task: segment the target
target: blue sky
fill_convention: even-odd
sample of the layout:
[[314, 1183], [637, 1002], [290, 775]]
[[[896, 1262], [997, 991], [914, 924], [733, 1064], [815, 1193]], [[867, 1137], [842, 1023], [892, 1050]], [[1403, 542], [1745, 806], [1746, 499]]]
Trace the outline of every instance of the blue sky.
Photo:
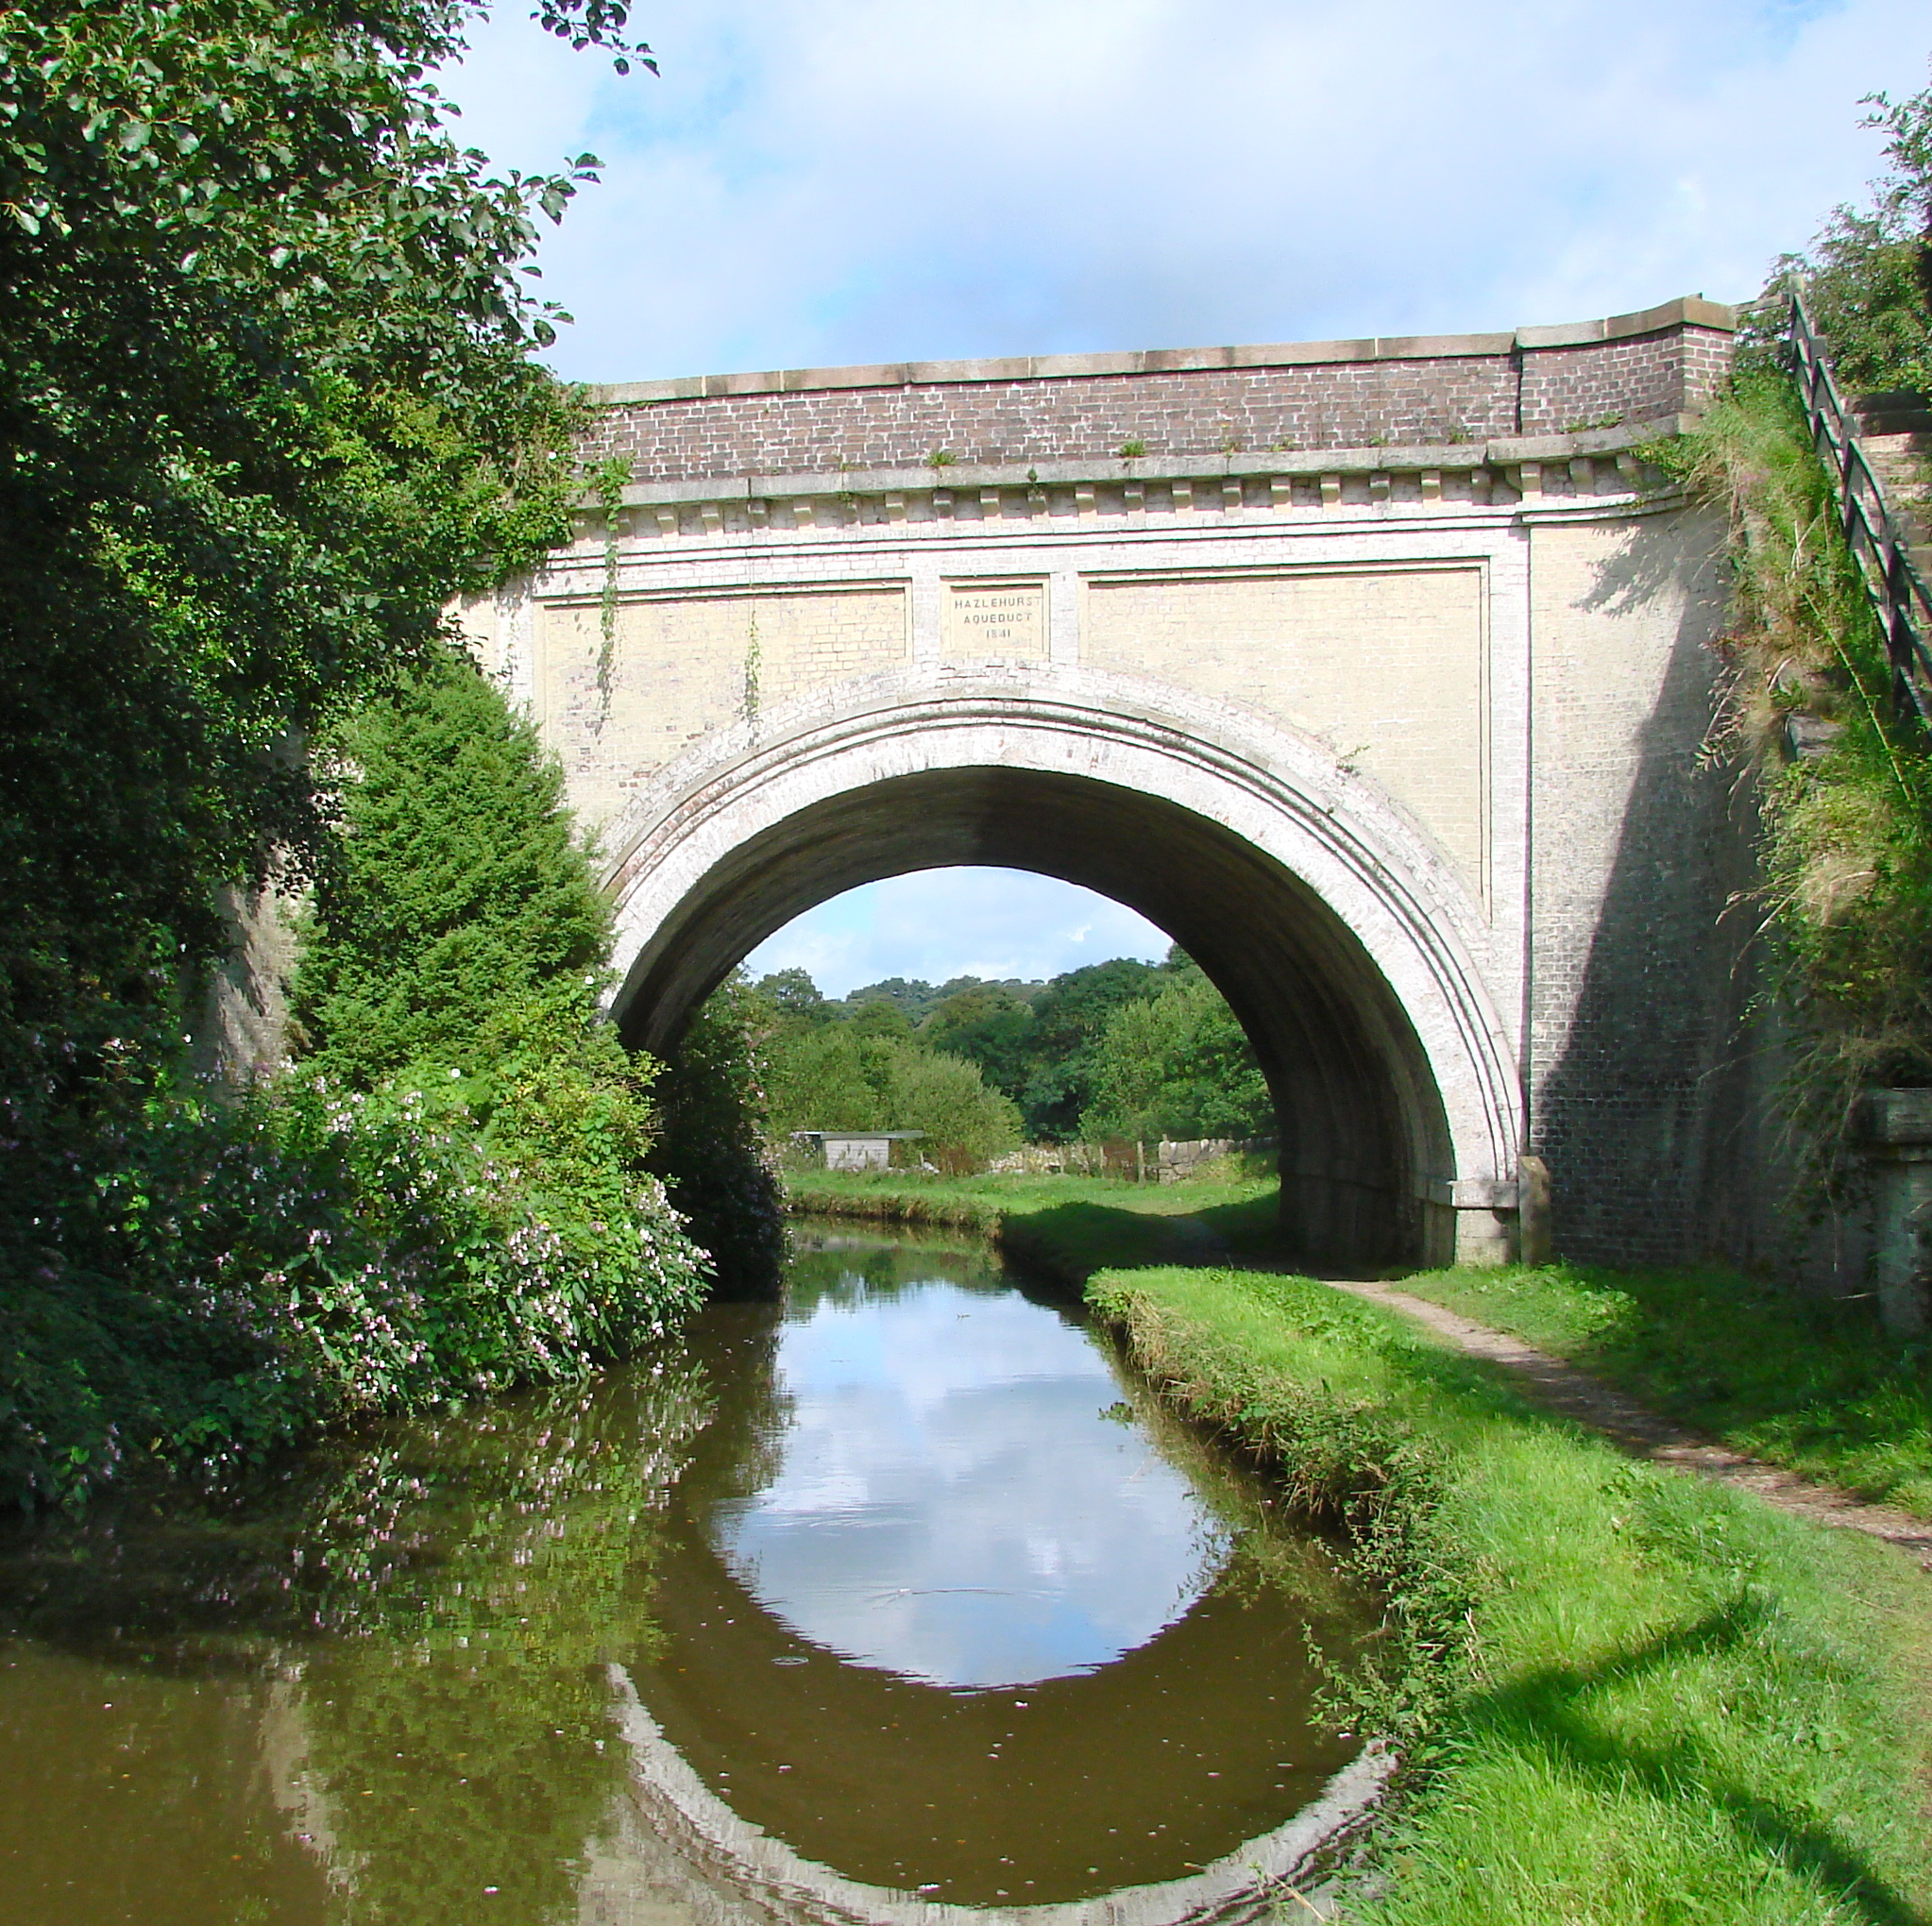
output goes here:
[[1159, 961], [1171, 942], [1154, 924], [1103, 896], [1044, 876], [991, 868], [953, 868], [914, 872], [864, 887], [830, 900], [777, 932], [746, 959], [753, 975], [803, 967], [826, 994], [841, 997], [853, 988], [896, 975], [940, 984], [960, 975], [1043, 980], [1076, 968], [1122, 955]]
[[541, 35], [513, 3], [478, 29], [471, 59], [448, 78], [470, 138], [503, 164], [538, 169], [588, 147], [609, 164], [542, 251], [549, 291], [578, 317], [551, 359], [574, 379], [622, 380], [771, 366], [1498, 329], [1628, 311], [1687, 293], [1731, 299], [1755, 291], [1772, 256], [1805, 242], [1832, 204], [1856, 194], [1878, 162], [1877, 136], [1857, 127], [1860, 94], [1924, 86], [1932, 21], [1923, 0], [1766, 5], [1763, 0], [638, 0], [636, 25], [657, 49], [664, 74], [624, 77]]
[[[1688, 293], [1739, 299], [1878, 170], [1880, 138], [1858, 125], [1862, 94], [1924, 87], [1932, 24], [1924, 0], [1479, 0], [1454, 7], [1429, 0], [638, 0], [635, 21], [664, 71], [627, 78], [542, 35], [514, 3], [477, 28], [470, 59], [446, 77], [467, 138], [505, 166], [546, 170], [588, 148], [607, 164], [540, 253], [547, 292], [576, 316], [550, 360], [573, 380], [620, 380], [752, 368], [1500, 329], [1623, 313]], [[1106, 954], [1159, 954], [1125, 923], [1118, 938], [1061, 885], [1002, 892], [978, 873], [905, 878], [816, 911], [759, 954], [823, 967], [828, 990], [885, 975], [1050, 974]]]
[[1226, 1559], [1227, 1540], [1189, 1484], [1140, 1431], [1104, 1417], [1120, 1394], [1102, 1355], [1082, 1333], [1014, 1293], [997, 1295], [935, 1280], [880, 1307], [821, 1298], [806, 1321], [787, 1322], [776, 1365], [788, 1410], [776, 1476], [756, 1494], [721, 1510], [714, 1525], [728, 1563], [766, 1607], [812, 1642], [906, 1677], [965, 1689], [1030, 1682], [1096, 1669], [1145, 1643], [1191, 1606]]

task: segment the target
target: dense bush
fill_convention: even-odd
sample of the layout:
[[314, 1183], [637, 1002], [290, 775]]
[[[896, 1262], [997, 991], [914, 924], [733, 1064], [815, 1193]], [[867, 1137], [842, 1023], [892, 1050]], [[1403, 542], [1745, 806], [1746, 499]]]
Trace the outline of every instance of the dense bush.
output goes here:
[[915, 1152], [949, 1174], [964, 1174], [1019, 1144], [1020, 1112], [1008, 1098], [986, 1086], [976, 1065], [937, 1051], [911, 1036], [904, 1018], [882, 1003], [879, 1017], [780, 1031], [769, 1041], [772, 1128], [780, 1134], [801, 1129], [917, 1130], [925, 1133]]
[[1273, 1130], [1272, 1099], [1250, 1043], [1223, 998], [1203, 976], [1170, 981], [1154, 996], [1124, 1004], [1110, 1015], [1095, 1050], [1092, 1099], [1083, 1120], [1089, 1136], [1127, 1138], [1139, 1140], [1259, 1137]]
[[[462, 0], [315, 6], [301, 0], [53, 0], [26, 8], [0, 8], [0, 1477], [22, 1497], [73, 1495], [132, 1456], [219, 1459], [257, 1448], [330, 1412], [559, 1369], [662, 1319], [688, 1292], [690, 1259], [653, 1187], [618, 1158], [570, 1159], [561, 1121], [571, 1106], [615, 1140], [637, 1137], [641, 1104], [554, 1000], [529, 1022], [572, 1040], [511, 1079], [412, 1111], [404, 1092], [317, 1116], [295, 1089], [213, 1108], [181, 1084], [182, 1044], [201, 970], [228, 949], [223, 887], [313, 875], [330, 839], [306, 759], [309, 742], [408, 667], [434, 659], [448, 600], [537, 560], [569, 528], [577, 403], [529, 355], [552, 330], [519, 274], [540, 212], [554, 217], [585, 175], [499, 178], [450, 136], [427, 72], [461, 50]], [[602, 0], [538, 0], [552, 26], [612, 45], [625, 9]], [[639, 1254], [617, 1201], [636, 1197], [660, 1251]]]
[[710, 1270], [646, 1162], [654, 1136], [648, 1087], [658, 1066], [629, 1056], [599, 1010], [608, 917], [534, 735], [464, 656], [443, 651], [385, 700], [364, 705], [328, 743], [341, 769], [339, 845], [317, 887], [297, 999], [308, 1061], [247, 1092], [212, 1097], [152, 1076], [132, 1047], [69, 1149], [17, 1142], [9, 1167], [24, 1182], [0, 1224], [12, 1269], [28, 1282], [0, 1309], [0, 1474], [22, 1498], [72, 1497], [130, 1458], [230, 1464], [336, 1417], [572, 1376], [666, 1332], [700, 1300]]
[[[101, 1137], [89, 1166], [43, 1170], [41, 1206], [6, 1257], [14, 1286], [0, 1301], [0, 1488], [22, 1501], [71, 1499], [127, 1464], [149, 1461], [222, 1470], [334, 1418], [579, 1374], [588, 1360], [619, 1357], [661, 1331], [703, 1292], [703, 1269], [652, 1177], [587, 1187], [555, 1161], [516, 1163], [484, 1148], [480, 1122], [457, 1091], [355, 1093], [320, 1078], [289, 1078], [233, 1101], [163, 1091]], [[525, 1142], [557, 1121], [560, 1078], [518, 1111]]]
[[[341, 1084], [392, 1102], [415, 1090], [461, 1105], [477, 1128], [480, 1151], [529, 1183], [561, 1259], [592, 1279], [612, 1264], [622, 1270], [640, 1226], [651, 1240], [678, 1242], [683, 1237], [645, 1163], [655, 1135], [648, 1090], [660, 1067], [627, 1052], [598, 1008], [609, 945], [609, 912], [564, 804], [561, 773], [533, 730], [465, 655], [448, 650], [384, 700], [364, 706], [328, 745], [342, 772], [340, 841], [319, 883], [295, 1001], [310, 1067]], [[680, 1296], [645, 1322], [661, 1322], [683, 1307]]]

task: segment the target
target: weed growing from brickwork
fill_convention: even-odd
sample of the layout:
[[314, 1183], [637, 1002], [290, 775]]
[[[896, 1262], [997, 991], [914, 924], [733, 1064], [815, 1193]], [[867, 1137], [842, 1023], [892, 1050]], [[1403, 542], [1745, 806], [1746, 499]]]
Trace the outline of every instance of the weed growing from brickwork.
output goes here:
[[619, 549], [623, 490], [630, 481], [630, 463], [620, 456], [595, 465], [588, 472], [590, 485], [602, 515], [604, 537], [603, 570], [600, 607], [600, 643], [596, 671], [598, 704], [596, 726], [600, 729], [608, 718], [619, 603]]

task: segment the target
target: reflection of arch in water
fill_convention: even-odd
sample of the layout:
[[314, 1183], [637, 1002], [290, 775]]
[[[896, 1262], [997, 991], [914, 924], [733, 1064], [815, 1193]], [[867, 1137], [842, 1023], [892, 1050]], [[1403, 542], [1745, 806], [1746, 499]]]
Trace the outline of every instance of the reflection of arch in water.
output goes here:
[[[767, 935], [825, 898], [888, 875], [956, 863], [1030, 869], [1094, 888], [1147, 915], [1201, 962], [1246, 1027], [1270, 1080], [1283, 1133], [1283, 1223], [1309, 1259], [1341, 1263], [1447, 1258], [1456, 1246], [1455, 1204], [1488, 1205], [1514, 1176], [1520, 1112], [1513, 1051], [1477, 961], [1486, 943], [1481, 911], [1434, 847], [1377, 790], [1311, 741], [1229, 710], [1092, 671], [1060, 669], [1025, 676], [904, 673], [879, 678], [859, 700], [801, 703], [723, 731], [656, 776], [610, 832], [622, 981], [615, 1009], [629, 1040], [660, 1050], [672, 1046], [687, 1013]], [[1488, 1254], [1501, 1227], [1485, 1208], [1462, 1229], [1465, 1255]]]
[[[612, 1664], [609, 1673], [633, 1766], [632, 1796], [642, 1826], [618, 1825], [615, 1837], [591, 1861], [581, 1900], [581, 1918], [596, 1918], [599, 1890], [646, 1889], [652, 1900], [682, 1901], [703, 1926], [717, 1918], [752, 1917], [799, 1926], [1229, 1926], [1276, 1914], [1285, 1889], [1320, 1879], [1342, 1846], [1365, 1823], [1395, 1768], [1392, 1755], [1372, 1747], [1333, 1776], [1318, 1799], [1288, 1822], [1183, 1879], [1127, 1888], [1082, 1901], [1033, 1906], [954, 1905], [846, 1879], [737, 1816], [677, 1753], [644, 1706], [623, 1667]], [[720, 1907], [720, 1891], [739, 1900], [741, 1907]]]

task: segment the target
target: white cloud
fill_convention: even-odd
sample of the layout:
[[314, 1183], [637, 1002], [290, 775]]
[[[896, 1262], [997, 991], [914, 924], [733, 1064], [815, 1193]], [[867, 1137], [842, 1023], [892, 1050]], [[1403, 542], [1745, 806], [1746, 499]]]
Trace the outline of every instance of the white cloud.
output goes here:
[[716, 1513], [712, 1528], [729, 1565], [767, 1609], [813, 1642], [904, 1676], [952, 1687], [987, 1688], [1093, 1670], [1145, 1643], [1190, 1606], [1225, 1562], [1227, 1541], [1184, 1478], [1140, 1433], [1100, 1416], [1120, 1394], [1102, 1355], [1081, 1332], [1016, 1294], [976, 1292], [936, 1278], [882, 1304], [866, 1304], [852, 1279], [783, 1326], [776, 1370], [788, 1412], [775, 1478], [760, 1492]]
[[1137, 914], [1085, 888], [1030, 872], [974, 867], [923, 870], [872, 884], [830, 900], [781, 929], [752, 953], [745, 965], [754, 976], [789, 968], [805, 968], [824, 993], [839, 997], [857, 987], [898, 974], [940, 984], [961, 975], [1041, 980], [1120, 955], [1157, 960], [1169, 949], [1170, 938]]
[[1419, 0], [1352, 8], [1307, 0], [992, 0], [970, 9], [928, 0], [768, 0], [754, 12], [698, 0], [658, 0], [639, 10], [665, 74], [618, 80], [600, 60], [549, 43], [514, 7], [481, 29], [472, 59], [449, 79], [469, 137], [506, 163], [536, 167], [590, 145], [610, 164], [543, 251], [550, 290], [580, 317], [556, 357], [567, 374], [620, 380], [746, 366], [1496, 328], [1627, 310], [1686, 292], [1741, 296], [1877, 168], [1879, 139], [1856, 127], [1859, 94], [1924, 85], [1927, 18], [1904, 0], [1849, 0], [1835, 6], [1726, 0], [1603, 7], [1576, 0], [1500, 0], [1453, 8]]

